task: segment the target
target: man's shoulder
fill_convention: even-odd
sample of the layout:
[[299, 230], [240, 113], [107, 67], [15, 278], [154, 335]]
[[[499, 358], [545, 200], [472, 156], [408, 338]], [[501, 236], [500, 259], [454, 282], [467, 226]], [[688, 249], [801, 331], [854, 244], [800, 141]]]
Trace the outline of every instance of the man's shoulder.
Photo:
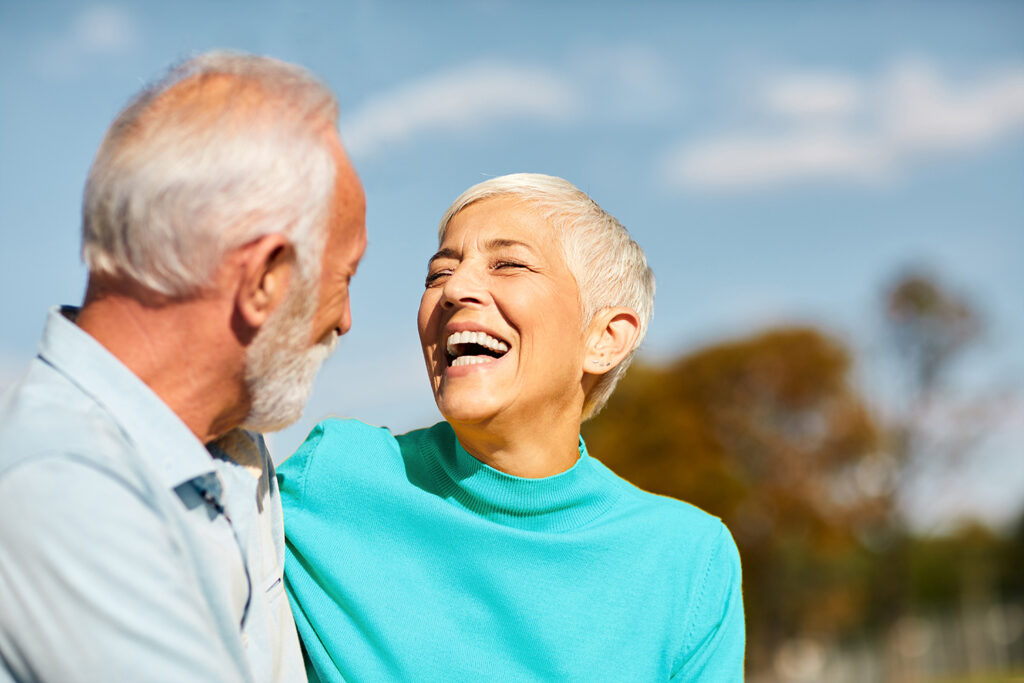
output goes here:
[[106, 469], [122, 469], [125, 455], [131, 452], [131, 444], [125, 433], [107, 411], [82, 389], [46, 363], [36, 358], [30, 364], [24, 376], [0, 398], [0, 440], [3, 444], [0, 454], [0, 477], [13, 468], [33, 462], [60, 457], [73, 457], [80, 462], [89, 462]]

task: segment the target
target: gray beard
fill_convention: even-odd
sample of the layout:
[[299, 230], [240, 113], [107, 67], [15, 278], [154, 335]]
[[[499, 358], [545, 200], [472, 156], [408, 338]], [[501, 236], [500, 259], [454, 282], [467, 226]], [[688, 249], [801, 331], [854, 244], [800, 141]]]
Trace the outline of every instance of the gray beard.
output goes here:
[[337, 335], [332, 331], [327, 338], [309, 346], [313, 319], [317, 304], [317, 288], [297, 281], [279, 309], [272, 313], [265, 324], [257, 333], [247, 353], [245, 379], [251, 403], [250, 409], [242, 424], [244, 428], [260, 432], [275, 431], [290, 425], [300, 417], [307, 402], [318, 370], [337, 345]]

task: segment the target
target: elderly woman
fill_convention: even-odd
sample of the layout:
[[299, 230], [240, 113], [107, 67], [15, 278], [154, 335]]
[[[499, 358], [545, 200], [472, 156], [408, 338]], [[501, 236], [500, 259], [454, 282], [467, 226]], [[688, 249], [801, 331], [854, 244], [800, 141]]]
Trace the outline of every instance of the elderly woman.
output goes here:
[[636, 489], [591, 457], [579, 435], [581, 422], [601, 409], [643, 336], [652, 310], [654, 283], [643, 252], [619, 223], [569, 182], [545, 175], [517, 174], [485, 181], [460, 195], [441, 220], [439, 249], [430, 259], [417, 324], [433, 395], [446, 422], [400, 435], [353, 420], [331, 419], [318, 425], [295, 455], [279, 469], [288, 543], [285, 579], [313, 678], [325, 681], [741, 681], [744, 638], [739, 559], [732, 538], [721, 522], [690, 505]]

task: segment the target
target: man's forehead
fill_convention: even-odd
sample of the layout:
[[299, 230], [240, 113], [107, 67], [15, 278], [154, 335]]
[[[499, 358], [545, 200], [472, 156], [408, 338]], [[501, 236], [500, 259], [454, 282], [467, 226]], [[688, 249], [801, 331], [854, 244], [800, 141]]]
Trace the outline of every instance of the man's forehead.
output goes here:
[[335, 182], [338, 192], [343, 191], [352, 195], [352, 199], [358, 199], [360, 205], [365, 206], [365, 196], [361, 181], [349, 157], [336, 127], [331, 123], [324, 128], [323, 133], [327, 141], [336, 165], [336, 177]]
[[366, 198], [362, 183], [343, 150], [335, 132], [334, 136], [335, 140], [332, 144], [336, 163], [334, 227], [331, 231], [331, 239], [345, 242], [344, 247], [353, 265], [359, 261], [364, 253], [368, 238], [365, 224]]

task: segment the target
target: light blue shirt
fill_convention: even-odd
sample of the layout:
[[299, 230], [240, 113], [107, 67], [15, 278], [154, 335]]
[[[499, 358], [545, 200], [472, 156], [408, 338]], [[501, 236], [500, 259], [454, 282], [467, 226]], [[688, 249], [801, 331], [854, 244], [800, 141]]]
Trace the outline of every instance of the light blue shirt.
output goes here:
[[100, 344], [55, 309], [50, 314], [38, 353], [22, 380], [0, 399], [0, 681], [245, 681], [305, 681], [302, 657], [282, 581], [284, 546], [280, 501], [272, 463], [260, 437], [237, 429], [206, 448], [166, 404]]

